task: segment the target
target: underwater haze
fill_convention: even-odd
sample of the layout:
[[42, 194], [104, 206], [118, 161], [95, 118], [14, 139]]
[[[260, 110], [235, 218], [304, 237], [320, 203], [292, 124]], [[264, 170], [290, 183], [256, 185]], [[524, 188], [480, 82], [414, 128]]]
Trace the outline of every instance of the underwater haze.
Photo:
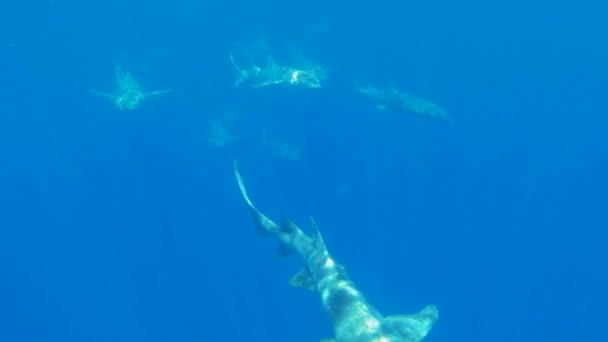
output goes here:
[[261, 238], [233, 177], [233, 160], [237, 160], [250, 195], [260, 210], [279, 222], [282, 211], [310, 234], [309, 216], [314, 217], [333, 257], [343, 264], [366, 298], [384, 315], [416, 313], [428, 304], [436, 304], [440, 316], [425, 342], [608, 341], [606, 330], [608, 237], [608, 5], [598, 1], [412, 1], [380, 0], [374, 1], [30, 0], [0, 2], [0, 342], [43, 341], [275, 341], [310, 342], [335, 337], [331, 322], [316, 293], [290, 286], [287, 281], [303, 266], [299, 257], [277, 257], [277, 241]]

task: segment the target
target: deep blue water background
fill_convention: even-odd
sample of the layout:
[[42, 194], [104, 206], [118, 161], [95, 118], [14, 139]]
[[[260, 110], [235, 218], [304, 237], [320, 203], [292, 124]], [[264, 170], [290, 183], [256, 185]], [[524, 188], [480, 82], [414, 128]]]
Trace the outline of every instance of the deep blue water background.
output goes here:
[[[301, 265], [297, 258], [277, 260], [274, 242], [257, 239], [252, 221], [238, 193], [230, 166], [236, 157], [253, 199], [264, 212], [277, 219], [283, 209], [305, 228], [307, 216], [314, 215], [335, 258], [344, 264], [369, 300], [384, 314], [412, 313], [433, 302], [439, 306], [440, 318], [427, 341], [605, 341], [606, 273], [607, 184], [608, 10], [601, 2], [483, 1], [366, 2], [282, 1], [81, 1], [55, 0], [0, 3], [0, 341], [314, 341], [331, 336], [331, 326], [314, 294], [287, 286], [286, 281]], [[320, 91], [273, 89], [257, 91], [233, 87], [234, 73], [227, 58], [230, 48], [262, 37], [279, 56], [294, 48], [328, 69], [328, 80]], [[354, 95], [353, 77], [369, 82], [394, 85], [438, 102], [457, 118], [453, 125], [397, 113], [381, 113]], [[122, 61], [148, 89], [173, 88], [175, 93], [144, 101], [136, 111], [119, 112], [109, 101], [87, 94], [87, 89], [112, 89], [114, 66]], [[223, 148], [213, 147], [198, 138], [212, 115], [236, 106], [243, 140]], [[259, 142], [259, 134], [269, 122], [284, 140], [303, 144], [302, 158], [296, 162], [273, 157]]]

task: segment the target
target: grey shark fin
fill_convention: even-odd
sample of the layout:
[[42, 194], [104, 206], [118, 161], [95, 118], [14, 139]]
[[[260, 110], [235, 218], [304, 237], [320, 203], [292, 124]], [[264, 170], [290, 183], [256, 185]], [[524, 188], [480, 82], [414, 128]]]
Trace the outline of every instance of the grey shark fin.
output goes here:
[[281, 231], [288, 234], [292, 234], [298, 231], [299, 229], [297, 225], [282, 211], [281, 214]]
[[230, 61], [234, 68], [236, 69], [237, 73], [237, 77], [234, 86], [236, 87], [238, 86], [245, 80], [249, 77], [249, 72], [243, 69], [235, 62], [234, 57], [232, 51], [230, 54]]
[[297, 287], [304, 288], [309, 290], [314, 291], [315, 289], [314, 281], [308, 269], [309, 268], [304, 267], [293, 276], [290, 279], [288, 283], [292, 286]]
[[266, 69], [267, 68], [274, 68], [278, 66], [278, 65], [275, 60], [273, 56], [269, 53], [267, 59]]
[[263, 214], [255, 207], [253, 203], [249, 197], [242, 178], [239, 171], [238, 166], [238, 162], [235, 160], [233, 163], [234, 172], [241, 194], [250, 210], [255, 220], [257, 229], [258, 235], [263, 236], [272, 236], [272, 234], [280, 229], [274, 222]]
[[316, 250], [321, 250], [326, 251], [327, 249], [321, 234], [315, 221], [311, 216], [310, 219], [311, 225], [313, 229], [313, 245]]
[[[281, 210], [281, 220], [280, 231], [285, 234], [295, 234], [299, 229], [295, 223], [287, 217], [287, 215]], [[293, 247], [281, 242], [277, 251], [277, 257], [284, 257], [292, 255], [295, 253]]]
[[383, 324], [388, 325], [393, 330], [404, 336], [414, 336], [413, 341], [421, 341], [429, 332], [438, 318], [438, 311], [435, 305], [429, 305], [417, 313], [409, 315], [397, 315], [389, 316], [384, 319]]

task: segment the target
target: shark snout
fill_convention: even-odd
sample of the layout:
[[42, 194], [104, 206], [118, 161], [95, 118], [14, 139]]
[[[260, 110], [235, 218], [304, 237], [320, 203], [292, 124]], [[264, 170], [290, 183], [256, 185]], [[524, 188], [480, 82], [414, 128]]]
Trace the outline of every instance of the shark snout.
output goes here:
[[291, 76], [290, 84], [300, 86], [311, 89], [321, 88], [321, 83], [319, 79], [313, 74], [309, 72], [301, 70], [294, 70]]

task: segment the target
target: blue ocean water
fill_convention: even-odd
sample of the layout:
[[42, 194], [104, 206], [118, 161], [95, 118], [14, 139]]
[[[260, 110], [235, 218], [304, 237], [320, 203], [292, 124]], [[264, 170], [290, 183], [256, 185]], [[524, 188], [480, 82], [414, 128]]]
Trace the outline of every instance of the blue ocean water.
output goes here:
[[[607, 341], [604, 323], [606, 304], [607, 181], [608, 7], [598, 2], [515, 1], [498, 3], [479, 1], [372, 2], [278, 1], [104, 1], [42, 0], [0, 3], [0, 341], [316, 341], [333, 336], [331, 326], [316, 294], [287, 286], [287, 279], [302, 266], [298, 258], [276, 258], [274, 241], [259, 238], [232, 176], [232, 161], [237, 158], [251, 195], [261, 210], [278, 220], [283, 210], [306, 229], [309, 215], [314, 216], [334, 257], [343, 264], [370, 301], [384, 314], [410, 314], [434, 302], [441, 314], [427, 341]], [[321, 89], [234, 87], [235, 71], [229, 60], [230, 51], [241, 46], [267, 47], [284, 64], [311, 60], [328, 72]], [[355, 94], [355, 80], [394, 86], [433, 100], [455, 117], [455, 122], [442, 122], [412, 114], [378, 110]], [[173, 89], [170, 94], [144, 99], [135, 110], [118, 110], [111, 101], [87, 92], [113, 90], [116, 65], [128, 67], [146, 90]], [[235, 142], [218, 147], [203, 139], [214, 119], [231, 112]], [[296, 157], [286, 157], [276, 146], [296, 147]]]

